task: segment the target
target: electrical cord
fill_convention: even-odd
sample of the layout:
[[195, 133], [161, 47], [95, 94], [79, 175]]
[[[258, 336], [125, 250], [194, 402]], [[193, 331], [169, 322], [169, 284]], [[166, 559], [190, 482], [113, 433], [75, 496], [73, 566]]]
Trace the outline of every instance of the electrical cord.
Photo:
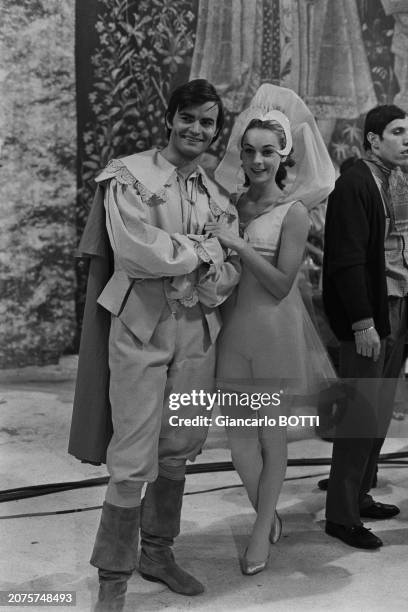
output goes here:
[[[102, 505], [87, 507], [45, 512], [26, 513], [0, 516], [0, 520], [4, 519], [27, 518], [58, 515], [75, 513], [96, 510], [101, 510]], [[186, 496], [202, 494], [237, 488], [242, 488], [243, 484], [238, 484], [236, 485], [229, 485], [194, 491], [189, 491], [184, 493], [184, 496]], [[328, 474], [326, 473], [313, 474], [309, 474], [295, 477], [285, 478], [285, 481], [299, 480], [314, 477], [326, 476]]]
[[[0, 492], [0, 502], [12, 501], [70, 490], [106, 485], [108, 481], [108, 476], [78, 481], [16, 488]], [[234, 471], [233, 462], [211, 462], [187, 466], [186, 473], [208, 473], [222, 471]], [[76, 508], [56, 511], [18, 514], [0, 516], [0, 520], [5, 519], [60, 515], [101, 509], [102, 505], [83, 508]], [[408, 467], [408, 460], [401, 460], [402, 456], [408, 458], [408, 452], [397, 452], [380, 455], [378, 462], [389, 466]], [[288, 459], [288, 466], [330, 465], [331, 460], [326, 458], [312, 458], [308, 459]], [[230, 485], [195, 491], [185, 492], [185, 496], [201, 494], [236, 488], [242, 488], [242, 484]], [[327, 476], [327, 472], [295, 476], [285, 478], [285, 482], [323, 476]]]
[[[44, 484], [21, 487], [0, 491], [0, 503], [61, 492], [65, 491], [104, 485], [108, 483], [108, 476], [100, 477], [69, 482]], [[188, 465], [186, 469], [186, 474], [212, 473], [212, 472], [235, 471], [232, 462], [213, 462]], [[331, 463], [331, 458], [312, 458], [306, 459], [288, 459], [288, 467], [295, 466], [321, 466], [325, 465], [329, 466]], [[390, 461], [399, 460], [405, 457], [408, 458], [408, 452], [399, 452], [380, 455], [379, 462], [386, 463]], [[408, 465], [408, 462], [401, 462], [397, 462], [402, 465]]]

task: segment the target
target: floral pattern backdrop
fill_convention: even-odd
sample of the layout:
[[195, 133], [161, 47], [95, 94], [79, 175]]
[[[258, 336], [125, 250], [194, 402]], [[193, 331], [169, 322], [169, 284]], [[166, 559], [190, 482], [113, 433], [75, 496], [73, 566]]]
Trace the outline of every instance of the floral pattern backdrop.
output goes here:
[[[362, 31], [365, 48], [371, 71], [376, 96], [379, 104], [387, 104], [392, 103], [398, 87], [393, 69], [394, 57], [391, 51], [391, 47], [394, 30], [394, 17], [386, 16], [380, 0], [360, 0], [359, 4], [362, 27]], [[362, 132], [364, 116], [350, 120], [338, 120], [329, 147], [329, 151], [334, 162], [339, 165], [346, 159], [351, 156], [361, 157], [363, 153], [362, 144]], [[406, 9], [408, 13], [408, 1]]]
[[[92, 86], [88, 96], [87, 121], [81, 137], [83, 144], [80, 166], [81, 198], [79, 202], [80, 212], [85, 217], [92, 190], [92, 179], [109, 158], [164, 144], [163, 115], [168, 94], [174, 86], [189, 78], [196, 37], [199, 0], [140, 0], [136, 3], [129, 0], [98, 0], [97, 5], [97, 17], [94, 25], [98, 38], [91, 60], [93, 73]], [[378, 103], [392, 102], [398, 87], [393, 70], [392, 38], [394, 29], [394, 17], [385, 15], [381, 0], [356, 0], [365, 48]], [[270, 79], [288, 86], [290, 82], [290, 30], [287, 26], [292, 0], [249, 0], [254, 7], [260, 4], [264, 16], [262, 44], [258, 83]], [[337, 121], [329, 145], [333, 160], [338, 164], [349, 155], [361, 153], [361, 117]], [[281, 42], [281, 72], [268, 67], [267, 57], [276, 65], [276, 45], [265, 33], [266, 18], [275, 32], [277, 25], [285, 37]], [[212, 152], [219, 156], [224, 148], [234, 114], [227, 111], [227, 124], [221, 139]], [[228, 10], [233, 13], [237, 4], [225, 1], [225, 7], [231, 5]]]
[[[86, 270], [82, 262], [75, 266], [73, 255], [91, 204], [94, 188], [93, 178], [109, 159], [165, 144], [166, 138], [163, 117], [169, 93], [175, 86], [189, 79], [197, 64], [195, 56], [202, 36], [204, 10], [219, 10], [218, 4], [223, 4], [223, 32], [232, 32], [231, 40], [244, 31], [246, 15], [252, 14], [256, 32], [248, 49], [248, 37], [241, 38], [242, 56], [252, 58], [251, 74], [247, 76], [248, 94], [261, 82], [270, 80], [289, 86], [294, 69], [293, 7], [317, 9], [325, 0], [150, 0], [4, 0], [0, 26], [1, 64], [0, 68], [1, 108], [5, 119], [0, 121], [1, 168], [0, 231], [0, 367], [53, 361], [65, 351], [76, 350], [82, 311]], [[343, 0], [335, 6], [356, 4], [361, 27], [361, 37], [378, 103], [392, 102], [399, 87], [394, 70], [395, 20], [391, 5], [398, 0]], [[361, 117], [330, 119], [329, 152], [337, 165], [351, 155], [361, 155]], [[230, 105], [223, 134], [210, 153], [213, 165], [224, 149], [237, 109]], [[239, 4], [243, 13], [241, 26], [233, 11]], [[228, 14], [235, 16], [231, 28]]]

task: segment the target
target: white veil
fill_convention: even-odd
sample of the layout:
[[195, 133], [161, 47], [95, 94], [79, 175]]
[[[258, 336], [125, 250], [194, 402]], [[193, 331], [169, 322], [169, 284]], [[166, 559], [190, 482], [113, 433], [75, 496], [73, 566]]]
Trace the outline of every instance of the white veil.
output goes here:
[[[241, 168], [240, 155], [240, 143], [242, 135], [249, 122], [254, 118], [267, 119], [271, 118], [271, 111], [282, 111], [289, 120], [291, 129], [294, 150], [293, 157], [295, 164], [292, 168], [288, 168], [288, 175], [285, 181], [285, 188], [282, 195], [282, 202], [301, 200], [308, 209], [312, 208], [328, 196], [334, 187], [335, 171], [326, 147], [313, 116], [301, 98], [290, 89], [271, 84], [264, 83], [257, 91], [249, 107], [238, 115], [235, 121], [227, 147], [226, 152], [215, 172], [215, 178], [228, 192], [233, 193], [241, 190], [244, 182], [244, 176]], [[284, 128], [283, 122], [274, 117]]]

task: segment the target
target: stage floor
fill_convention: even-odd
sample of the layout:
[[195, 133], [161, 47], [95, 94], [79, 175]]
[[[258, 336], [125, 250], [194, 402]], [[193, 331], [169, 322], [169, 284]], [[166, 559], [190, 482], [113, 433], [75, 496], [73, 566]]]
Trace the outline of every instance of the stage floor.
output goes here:
[[[324, 534], [324, 513], [325, 493], [317, 489], [317, 481], [328, 474], [328, 466], [309, 466], [289, 467], [278, 507], [283, 519], [283, 538], [272, 549], [268, 568], [262, 573], [249, 578], [240, 574], [238, 559], [244, 550], [254, 515], [236, 474], [232, 471], [188, 475], [182, 517], [182, 529], [175, 548], [178, 561], [206, 585], [206, 593], [196, 598], [183, 597], [170, 592], [165, 586], [145, 581], [136, 572], [129, 583], [126, 611], [186, 610], [224, 612], [232, 610], [244, 611], [269, 610], [276, 612], [321, 611], [405, 611], [408, 606], [408, 467], [387, 464], [380, 467], [376, 500], [399, 504], [402, 513], [393, 520], [366, 522], [384, 541], [383, 549], [367, 552], [352, 548]], [[57, 493], [40, 497], [2, 503], [0, 507], [0, 533], [2, 554], [0, 561], [0, 591], [76, 591], [76, 608], [59, 607], [63, 610], [89, 611], [95, 603], [98, 589], [96, 571], [88, 563], [98, 522], [105, 489], [101, 486]], [[107, 475], [105, 468], [83, 465], [66, 453], [67, 440], [73, 393], [73, 377], [51, 369], [4, 377], [0, 390], [0, 489], [79, 480]], [[298, 439], [301, 435], [298, 431], [289, 442], [289, 457], [305, 459], [330, 456], [331, 444], [317, 439]], [[229, 461], [229, 455], [222, 432], [217, 429], [212, 431], [200, 462]], [[408, 451], [408, 417], [403, 421], [393, 421], [384, 452]], [[12, 609], [28, 610], [15, 605]]]

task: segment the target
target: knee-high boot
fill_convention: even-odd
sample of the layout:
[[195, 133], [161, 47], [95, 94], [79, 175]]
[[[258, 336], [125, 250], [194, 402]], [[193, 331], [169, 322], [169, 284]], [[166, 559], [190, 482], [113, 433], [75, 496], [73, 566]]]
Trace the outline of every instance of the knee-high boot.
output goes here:
[[99, 527], [90, 563], [98, 569], [100, 587], [95, 612], [121, 612], [124, 607], [128, 580], [136, 566], [137, 560], [138, 535], [140, 515], [140, 506], [128, 508], [116, 506], [104, 501]]
[[165, 583], [172, 591], [188, 596], [201, 594], [204, 590], [203, 585], [191, 575], [177, 565], [171, 547], [174, 542], [174, 538], [180, 533], [180, 519], [185, 480], [172, 480], [159, 475], [156, 481], [148, 485], [141, 506], [141, 542], [140, 573], [146, 579]]

